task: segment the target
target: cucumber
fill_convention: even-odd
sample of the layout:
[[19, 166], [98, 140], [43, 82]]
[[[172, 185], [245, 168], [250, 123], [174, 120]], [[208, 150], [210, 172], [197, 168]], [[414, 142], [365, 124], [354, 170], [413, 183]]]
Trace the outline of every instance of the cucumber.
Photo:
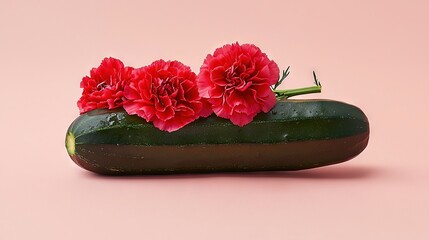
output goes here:
[[152, 124], [137, 116], [130, 116], [121, 108], [113, 110], [98, 109], [79, 116], [70, 126], [66, 135], [66, 148], [72, 160], [82, 168], [99, 174], [116, 175], [227, 172], [300, 170], [330, 165], [346, 161], [356, 156], [364, 150], [369, 141], [369, 122], [364, 113], [357, 107], [341, 102], [329, 100], [288, 100], [279, 102], [270, 112], [257, 115], [253, 121], [243, 127], [234, 126], [229, 120], [220, 118], [213, 115], [207, 118], [201, 118], [172, 133], [157, 130]]

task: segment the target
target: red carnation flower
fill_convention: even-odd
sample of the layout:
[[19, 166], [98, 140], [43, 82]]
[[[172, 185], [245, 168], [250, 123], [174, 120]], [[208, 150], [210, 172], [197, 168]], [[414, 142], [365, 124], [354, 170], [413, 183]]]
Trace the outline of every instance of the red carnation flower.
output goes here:
[[189, 67], [177, 61], [170, 61], [158, 60], [148, 66], [134, 70], [132, 79], [125, 87], [124, 91], [125, 97], [128, 101], [124, 103], [124, 107], [128, 114], [136, 114], [144, 119], [148, 122], [153, 122], [154, 126], [159, 129], [171, 132], [179, 129], [198, 118], [199, 116], [208, 114], [206, 110], [203, 111], [203, 103], [198, 93], [196, 82], [196, 74], [192, 72]]
[[113, 58], [105, 58], [101, 63], [101, 65], [97, 68], [93, 68], [90, 72], [90, 76], [85, 76], [80, 83], [80, 87], [84, 89], [81, 97], [77, 103], [81, 114], [95, 109], [102, 108], [114, 109], [123, 105], [123, 89], [126, 81], [130, 79], [133, 68], [129, 67], [124, 67], [124, 64], [120, 60]]
[[211, 104], [216, 115], [225, 118], [230, 119], [235, 125], [242, 126], [252, 121], [255, 116], [261, 111], [266, 112], [270, 111], [274, 106], [276, 102], [276, 97], [270, 87], [278, 81], [279, 73], [279, 69], [276, 63], [268, 59], [267, 55], [261, 52], [259, 48], [252, 44], [248, 44], [240, 45], [236, 43], [231, 45], [226, 45], [221, 48], [216, 49], [213, 55], [208, 55], [203, 64], [200, 71], [197, 82], [200, 96], [208, 99]]

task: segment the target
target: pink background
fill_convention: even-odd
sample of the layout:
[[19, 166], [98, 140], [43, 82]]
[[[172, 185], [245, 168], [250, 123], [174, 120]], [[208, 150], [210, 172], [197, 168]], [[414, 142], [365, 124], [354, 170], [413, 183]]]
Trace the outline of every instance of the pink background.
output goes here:
[[[297, 239], [429, 239], [429, 217], [428, 104], [424, 95], [428, 88], [429, 62], [428, 1], [388, 1], [234, 1], [228, 0], [214, 1], [30, 1], [0, 0], [0, 79], [1, 83], [0, 232], [0, 239]], [[299, 172], [137, 177], [101, 177], [81, 169], [69, 159], [64, 146], [65, 130], [78, 114], [76, 102], [80, 95], [79, 81], [106, 56], [118, 57], [128, 65], [140, 67], [160, 58], [180, 60], [197, 72], [205, 56], [221, 45], [235, 42], [256, 44], [283, 68], [291, 64], [291, 73], [283, 88], [305, 87], [312, 84], [311, 70], [315, 70], [324, 87], [322, 94], [309, 96], [304, 98], [327, 98], [349, 102], [362, 108], [369, 117], [372, 131], [369, 146], [361, 155], [349, 162], [334, 166]]]

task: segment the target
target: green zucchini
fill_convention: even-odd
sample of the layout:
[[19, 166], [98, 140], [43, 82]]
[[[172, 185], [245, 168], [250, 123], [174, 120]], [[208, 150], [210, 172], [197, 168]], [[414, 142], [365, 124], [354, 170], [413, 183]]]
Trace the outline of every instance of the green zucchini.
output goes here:
[[327, 100], [287, 100], [279, 102], [270, 112], [257, 115], [252, 122], [242, 127], [235, 126], [230, 121], [213, 115], [207, 118], [201, 118], [174, 132], [160, 131], [140, 117], [128, 115], [122, 108], [113, 110], [98, 109], [79, 116], [68, 129], [66, 137], [66, 148], [73, 161], [83, 168], [96, 173], [114, 175], [226, 172], [298, 170], [330, 165], [346, 161], [356, 156], [366, 148], [369, 138], [369, 123], [367, 117], [359, 108], [342, 102]]

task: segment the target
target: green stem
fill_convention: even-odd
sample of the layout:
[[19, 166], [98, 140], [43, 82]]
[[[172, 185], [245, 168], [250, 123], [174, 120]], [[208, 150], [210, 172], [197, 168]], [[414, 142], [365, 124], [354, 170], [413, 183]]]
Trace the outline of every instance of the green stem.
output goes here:
[[315, 93], [320, 93], [321, 91], [321, 85], [318, 85], [310, 87], [285, 90], [274, 90], [273, 92], [275, 93], [278, 100], [282, 100], [282, 99], [291, 97], [295, 96], [300, 95]]

